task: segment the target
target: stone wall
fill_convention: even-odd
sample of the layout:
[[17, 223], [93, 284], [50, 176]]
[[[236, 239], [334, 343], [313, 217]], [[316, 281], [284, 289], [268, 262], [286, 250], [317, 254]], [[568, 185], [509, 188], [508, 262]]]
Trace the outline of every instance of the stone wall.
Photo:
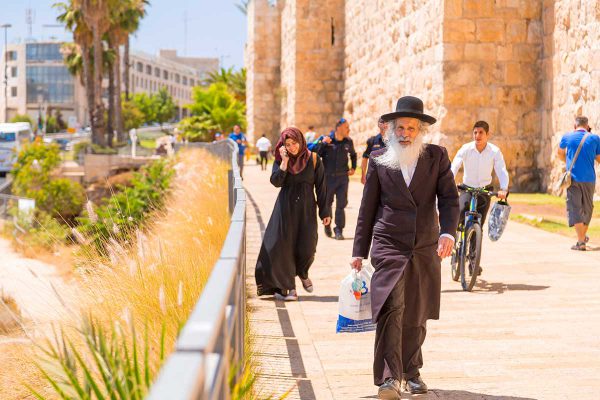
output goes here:
[[[377, 122], [379, 115], [394, 110], [397, 99], [403, 95], [417, 95], [424, 100], [426, 110], [438, 117], [443, 117], [443, 46], [442, 42], [443, 0], [404, 0], [399, 2], [384, 0], [346, 0], [346, 32], [344, 114], [351, 122], [351, 133], [358, 145], [363, 144], [369, 136], [377, 133]], [[433, 141], [439, 141], [439, 123], [432, 127]]]
[[441, 130], [447, 137], [446, 144], [452, 157], [462, 144], [472, 140], [471, 131], [475, 120], [485, 120], [490, 124], [491, 140], [502, 149], [512, 179], [511, 186], [514, 190], [539, 190], [539, 172], [536, 159], [540, 147], [539, 143], [541, 116], [539, 108], [541, 100], [539, 89], [541, 82], [539, 60], [542, 53], [542, 42], [541, 1], [502, 0], [446, 0], [444, 14], [444, 104], [448, 114], [442, 122]]
[[281, 127], [293, 125], [306, 132], [308, 125], [314, 125], [318, 133], [323, 133], [329, 130], [336, 119], [342, 117], [343, 107], [342, 96], [344, 84], [343, 77], [344, 27], [344, 0], [315, 1], [311, 0], [285, 0], [283, 4], [282, 18], [281, 85]]
[[[573, 129], [573, 118], [578, 115], [587, 116], [594, 131], [600, 132], [600, 0], [563, 0], [545, 1], [544, 3], [544, 65], [545, 69], [544, 106], [544, 121], [541, 140], [543, 157], [541, 161], [546, 171], [544, 182], [550, 186], [559, 177], [564, 165], [555, 155], [561, 135]], [[596, 170], [599, 178], [597, 189], [600, 190], [600, 170]]]
[[245, 64], [247, 71], [247, 132], [249, 139], [252, 143], [264, 133], [273, 141], [279, 136], [280, 100], [278, 93], [280, 81], [281, 45], [281, 20], [279, 8], [275, 5], [271, 5], [268, 0], [252, 0], [248, 7], [248, 40], [245, 51]]

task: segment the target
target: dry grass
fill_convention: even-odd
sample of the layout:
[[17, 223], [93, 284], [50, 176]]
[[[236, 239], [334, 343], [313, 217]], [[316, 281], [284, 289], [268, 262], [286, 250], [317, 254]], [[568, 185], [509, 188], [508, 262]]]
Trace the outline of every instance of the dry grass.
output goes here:
[[[144, 334], [147, 329], [150, 364], [155, 374], [159, 366], [162, 329], [165, 329], [165, 347], [168, 354], [172, 348], [179, 330], [191, 312], [220, 253], [229, 225], [227, 193], [227, 166], [203, 150], [194, 150], [179, 153], [176, 168], [178, 174], [173, 181], [164, 211], [156, 211], [143, 232], [135, 232], [133, 243], [119, 244], [109, 241], [111, 257], [107, 260], [87, 253], [86, 259], [79, 262], [86, 267], [80, 269], [80, 296], [75, 304], [65, 304], [72, 318], [56, 322], [75, 343], [81, 343], [76, 328], [80, 327], [82, 316], [90, 314], [108, 331], [118, 325], [126, 335], [134, 325], [140, 343], [144, 340]], [[42, 393], [47, 393], [48, 383], [31, 366], [31, 345], [6, 360], [12, 365], [5, 369], [1, 383], [9, 381], [11, 370], [16, 384], [18, 375], [26, 378], [26, 383]], [[16, 399], [23, 394], [22, 388], [0, 387], [0, 399]], [[29, 365], [21, 368], [13, 363], [25, 358], [29, 359]], [[30, 374], [19, 374], [21, 369], [28, 370]]]

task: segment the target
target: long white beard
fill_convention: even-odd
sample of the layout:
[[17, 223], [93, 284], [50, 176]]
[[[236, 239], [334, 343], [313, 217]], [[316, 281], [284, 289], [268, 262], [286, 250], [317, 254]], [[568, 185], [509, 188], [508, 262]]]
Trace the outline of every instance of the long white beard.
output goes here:
[[394, 133], [388, 133], [385, 137], [386, 149], [385, 153], [379, 156], [374, 159], [376, 163], [390, 169], [399, 170], [404, 166], [411, 166], [416, 163], [423, 149], [423, 140], [422, 135], [419, 134], [409, 146], [402, 146]]

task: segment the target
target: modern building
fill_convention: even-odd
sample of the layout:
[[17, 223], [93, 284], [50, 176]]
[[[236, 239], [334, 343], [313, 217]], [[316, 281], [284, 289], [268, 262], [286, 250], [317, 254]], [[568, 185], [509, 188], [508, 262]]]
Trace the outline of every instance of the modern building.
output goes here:
[[[39, 115], [45, 116], [48, 112], [54, 113], [59, 109], [65, 121], [69, 121], [73, 127], [89, 125], [85, 92], [80, 80], [72, 76], [64, 64], [61, 49], [62, 42], [28, 42], [19, 44], [9, 44], [0, 61], [0, 121], [7, 121], [19, 114], [28, 114], [33, 120], [37, 120]], [[219, 68], [219, 58], [198, 58], [178, 57], [175, 50], [161, 50], [157, 57], [140, 52], [132, 51], [130, 55], [130, 70], [129, 91], [134, 94], [142, 92], [152, 94], [165, 87], [172, 96], [178, 107], [178, 118], [186, 116], [188, 111], [183, 107], [191, 102], [192, 88], [207, 78], [209, 73]], [[8, 91], [6, 105], [4, 95], [4, 77], [5, 65], [4, 54], [6, 54], [7, 78]], [[122, 78], [123, 90], [126, 81]], [[124, 71], [124, 64], [120, 70]]]

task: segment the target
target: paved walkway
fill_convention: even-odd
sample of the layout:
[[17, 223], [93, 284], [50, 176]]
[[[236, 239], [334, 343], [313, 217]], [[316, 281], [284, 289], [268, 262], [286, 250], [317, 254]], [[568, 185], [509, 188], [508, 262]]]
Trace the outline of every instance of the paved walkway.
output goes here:
[[[523, 225], [511, 222], [501, 241], [493, 243], [486, 239], [482, 259], [483, 273], [481, 282], [473, 293], [462, 292], [459, 283], [451, 281], [448, 260], [442, 264], [442, 301], [441, 320], [429, 322], [427, 339], [424, 346], [425, 365], [421, 372], [431, 391], [419, 399], [511, 399], [518, 400], [541, 399], [600, 399], [600, 252], [575, 253], [569, 250], [573, 240]], [[248, 192], [248, 281], [250, 286], [251, 324], [256, 336], [256, 355], [261, 365], [259, 378], [260, 398], [281, 395], [293, 387], [289, 399], [365, 399], [377, 398], [371, 375], [374, 333], [335, 334], [339, 281], [348, 273], [353, 233], [362, 190], [360, 183], [352, 182], [350, 190], [346, 235], [348, 240], [342, 242], [326, 238], [321, 231], [316, 260], [310, 272], [316, 289], [312, 294], [303, 293], [299, 282], [300, 301], [293, 303], [277, 302], [271, 299], [258, 299], [255, 295], [254, 268], [260, 244], [260, 234], [268, 222], [277, 192], [268, 182], [269, 173], [249, 164], [245, 170], [245, 186]]]

